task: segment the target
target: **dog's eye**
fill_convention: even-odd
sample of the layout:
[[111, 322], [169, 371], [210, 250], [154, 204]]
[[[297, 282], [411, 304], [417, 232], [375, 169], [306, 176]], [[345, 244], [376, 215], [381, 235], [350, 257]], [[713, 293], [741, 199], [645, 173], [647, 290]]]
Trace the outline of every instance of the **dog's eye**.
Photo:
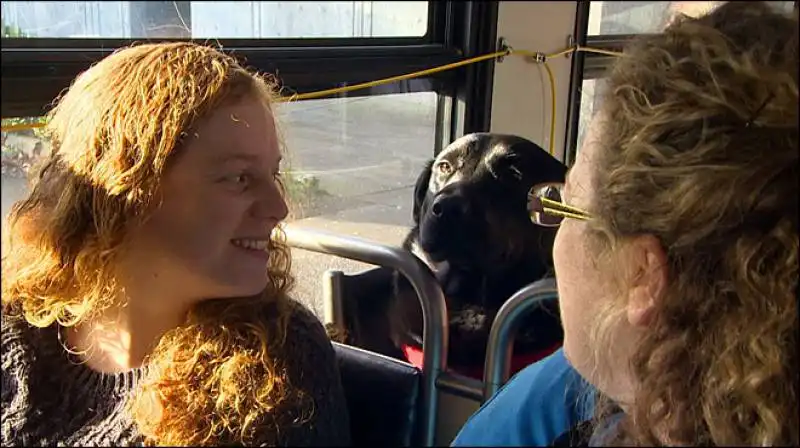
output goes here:
[[437, 163], [436, 168], [437, 172], [441, 175], [447, 176], [448, 175], [452, 174], [453, 170], [452, 166], [449, 162], [445, 161], [441, 161]]

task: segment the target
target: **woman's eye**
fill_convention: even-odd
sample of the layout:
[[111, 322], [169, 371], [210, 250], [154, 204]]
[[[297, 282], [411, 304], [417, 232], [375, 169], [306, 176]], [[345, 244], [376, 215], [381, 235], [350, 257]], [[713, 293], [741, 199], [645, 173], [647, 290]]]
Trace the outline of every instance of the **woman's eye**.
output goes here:
[[244, 188], [250, 185], [252, 181], [252, 179], [250, 175], [246, 173], [238, 173], [229, 176], [225, 178], [225, 181], [239, 188]]

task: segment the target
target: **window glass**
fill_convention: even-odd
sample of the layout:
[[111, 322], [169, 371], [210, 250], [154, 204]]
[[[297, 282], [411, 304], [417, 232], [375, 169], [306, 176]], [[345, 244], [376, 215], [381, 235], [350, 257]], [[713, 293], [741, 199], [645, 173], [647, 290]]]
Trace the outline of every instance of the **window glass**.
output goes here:
[[397, 2], [389, 1], [138, 1], [2, 1], [3, 37], [55, 38], [128, 38], [135, 39], [152, 37], [171, 38], [318, 38], [418, 37], [426, 35], [428, 23], [428, 1]]
[[279, 104], [277, 110], [287, 149], [288, 170], [299, 184], [319, 186], [304, 196], [296, 198], [300, 205], [295, 219], [318, 217], [340, 221], [393, 225], [408, 225], [412, 224], [411, 209], [414, 183], [425, 162], [433, 157], [435, 137], [437, 96], [434, 91], [365, 97], [325, 99]]
[[[1, 132], [0, 137], [2, 144], [2, 163], [0, 167], [1, 177], [0, 196], [2, 196], [2, 216], [4, 220], [13, 203], [22, 198], [27, 192], [27, 178], [31, 167], [41, 155], [45, 154], [49, 148], [47, 141], [42, 138], [40, 129], [20, 129]], [[22, 127], [42, 121], [37, 117], [2, 119], [2, 128], [13, 127]]]
[[[680, 13], [695, 17], [703, 14], [725, 2], [719, 1], [591, 1], [590, 6], [589, 24], [587, 32], [589, 36], [598, 35], [630, 34], [649, 33], [659, 32]], [[783, 2], [772, 1], [767, 3], [790, 12], [793, 7], [793, 1]]]

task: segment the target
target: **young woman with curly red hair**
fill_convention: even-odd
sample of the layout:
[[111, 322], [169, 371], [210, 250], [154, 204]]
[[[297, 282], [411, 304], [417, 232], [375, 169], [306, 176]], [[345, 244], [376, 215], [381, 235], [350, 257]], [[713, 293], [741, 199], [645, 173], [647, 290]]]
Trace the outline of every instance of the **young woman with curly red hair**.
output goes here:
[[350, 441], [348, 416], [333, 349], [318, 319], [288, 296], [292, 282], [289, 250], [280, 240], [280, 223], [288, 214], [280, 179], [281, 147], [272, 111], [275, 89], [266, 79], [242, 68], [233, 58], [209, 47], [188, 43], [142, 44], [117, 51], [80, 75], [50, 113], [47, 128], [53, 149], [35, 179], [29, 196], [15, 205], [10, 216], [2, 262], [2, 436], [8, 445], [162, 445], [166, 446], [233, 445], [346, 445]]

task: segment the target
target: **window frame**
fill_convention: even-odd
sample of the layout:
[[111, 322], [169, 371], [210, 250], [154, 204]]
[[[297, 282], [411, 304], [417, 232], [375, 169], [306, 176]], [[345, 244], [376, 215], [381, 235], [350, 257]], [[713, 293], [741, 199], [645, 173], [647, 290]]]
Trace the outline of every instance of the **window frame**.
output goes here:
[[[569, 166], [574, 162], [574, 158], [577, 152], [577, 145], [580, 117], [582, 84], [586, 76], [585, 68], [587, 52], [574, 52], [572, 56], [567, 109], [567, 122], [565, 127], [564, 152], [564, 164]], [[576, 15], [573, 39], [575, 45], [586, 46], [590, 5], [590, 0], [579, 0], [576, 6]]]
[[[445, 144], [465, 134], [476, 132], [489, 132], [491, 127], [491, 116], [494, 73], [496, 59], [466, 66], [454, 72], [459, 78], [449, 95], [439, 99], [449, 102], [450, 127], [449, 132], [450, 138]], [[465, 58], [474, 57], [498, 51], [499, 46], [497, 32], [497, 27], [499, 16], [499, 2], [469, 2], [449, 1], [442, 3], [447, 3], [451, 9], [447, 15], [453, 19], [449, 25], [445, 44], [459, 48]], [[436, 149], [436, 155], [444, 147]]]
[[[286, 92], [304, 93], [360, 83], [413, 72], [458, 61], [495, 50], [498, 2], [429, 1], [428, 30], [424, 37], [405, 37], [282, 39], [216, 39], [223, 49], [243, 60], [246, 65], [260, 71], [277, 74]], [[121, 46], [145, 39], [39, 38], [3, 38], [0, 65], [2, 76], [0, 111], [3, 118], [44, 115], [51, 103], [72, 81], [76, 76]], [[494, 61], [486, 61], [431, 75], [416, 81], [397, 83], [346, 93], [348, 97], [424, 91], [435, 91], [438, 95], [436, 152], [463, 133], [489, 131]], [[209, 42], [209, 39], [183, 39], [153, 38], [146, 41], [186, 41]]]

